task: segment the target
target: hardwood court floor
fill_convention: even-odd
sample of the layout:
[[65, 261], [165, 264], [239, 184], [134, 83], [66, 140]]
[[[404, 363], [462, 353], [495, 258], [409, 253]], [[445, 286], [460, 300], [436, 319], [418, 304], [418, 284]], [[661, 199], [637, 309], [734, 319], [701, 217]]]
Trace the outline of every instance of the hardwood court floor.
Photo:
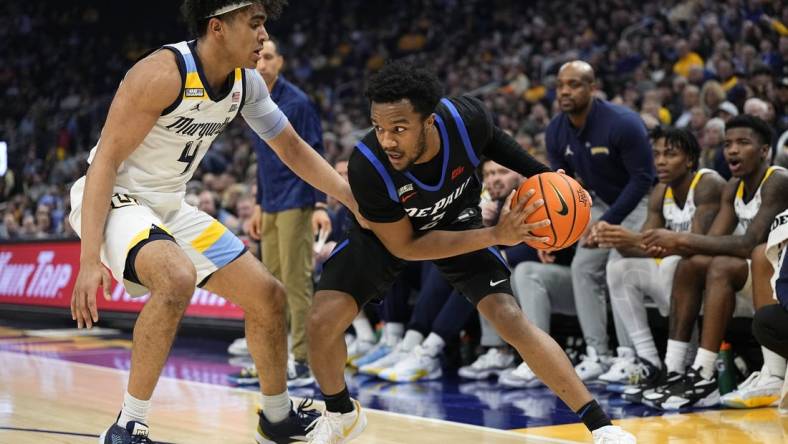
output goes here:
[[[24, 330], [0, 326], [0, 444], [59, 443], [96, 443], [98, 434], [114, 420], [126, 384], [130, 340], [116, 335], [103, 338], [98, 330], [91, 336], [76, 336], [73, 330]], [[529, 428], [502, 430], [513, 426], [483, 427], [468, 424], [503, 424], [500, 419], [511, 418], [516, 409], [508, 405], [514, 403], [531, 418], [540, 418], [538, 412], [544, 410], [546, 391], [504, 392], [517, 397], [504, 402], [495, 383], [471, 384], [475, 395], [486, 402], [464, 406], [465, 417], [436, 415], [434, 409], [450, 412], [458, 401], [451, 396], [449, 382], [391, 385], [371, 383], [362, 388], [362, 401], [366, 406], [381, 397], [392, 402], [375, 405], [409, 415], [367, 408], [369, 425], [365, 433], [352, 443], [472, 444], [547, 443], [560, 444], [590, 442], [590, 435], [581, 424], [565, 424], [554, 401], [541, 421], [528, 422]], [[168, 364], [155, 392], [150, 424], [153, 438], [158, 442], [252, 444], [259, 398], [258, 392], [225, 386], [225, 368], [200, 367], [191, 361], [177, 372]], [[774, 408], [741, 411], [729, 410], [707, 410], [695, 413], [654, 416], [655, 412], [616, 404], [614, 397], [604, 399], [607, 410], [625, 419], [614, 421], [636, 434], [640, 444], [748, 444], [753, 443], [788, 444], [788, 417], [780, 417]], [[90, 362], [105, 362], [98, 365], [73, 362], [80, 359]], [[111, 356], [112, 362], [107, 364], [105, 355]]]

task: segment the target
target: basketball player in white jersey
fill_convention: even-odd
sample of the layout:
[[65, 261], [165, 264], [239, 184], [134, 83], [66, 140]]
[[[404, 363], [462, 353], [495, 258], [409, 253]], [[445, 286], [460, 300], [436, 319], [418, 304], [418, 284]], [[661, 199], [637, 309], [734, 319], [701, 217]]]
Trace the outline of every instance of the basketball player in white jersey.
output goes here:
[[91, 327], [98, 319], [96, 295], [99, 286], [108, 297], [110, 281], [105, 265], [133, 297], [150, 291], [150, 298], [139, 315], [134, 330], [130, 376], [118, 421], [101, 434], [100, 442], [109, 444], [148, 443], [147, 415], [152, 395], [183, 314], [197, 285], [221, 295], [244, 309], [249, 350], [261, 375], [262, 409], [256, 435], [257, 443], [281, 443], [304, 439], [306, 426], [317, 416], [314, 410], [293, 409], [286, 387], [287, 360], [284, 289], [223, 225], [184, 201], [185, 185], [215, 138], [239, 112], [253, 130], [271, 146], [288, 166], [312, 185], [337, 198], [354, 211], [358, 208], [346, 182], [296, 134], [284, 115], [270, 98], [264, 81], [254, 69], [266, 37], [265, 20], [278, 15], [286, 0], [185, 0], [182, 10], [197, 40], [165, 46], [135, 64], [126, 74], [113, 100], [100, 140], [90, 155], [87, 175], [76, 182], [71, 191], [71, 223], [82, 239], [80, 268], [72, 298], [72, 316], [80, 327]]
[[[727, 122], [724, 143], [724, 154], [733, 176], [723, 190], [719, 210], [707, 235], [691, 233], [678, 233], [663, 229], [651, 230], [643, 235], [644, 248], [659, 251], [662, 256], [677, 254], [685, 256], [676, 268], [671, 298], [670, 338], [674, 347], [686, 347], [703, 303], [704, 317], [698, 352], [692, 365], [682, 377], [663, 389], [642, 395], [644, 403], [666, 410], [676, 410], [717, 404], [720, 400], [715, 373], [715, 360], [729, 321], [735, 315], [752, 316], [751, 280], [748, 260], [756, 246], [766, 241], [770, 225], [776, 215], [788, 206], [788, 172], [780, 167], [769, 166], [771, 128], [759, 118], [741, 114]], [[759, 392], [764, 388], [777, 387], [778, 393], [785, 370], [785, 364], [775, 360], [775, 354], [763, 349], [765, 365], [758, 380], [744, 388], [744, 392], [734, 396], [748, 397], [750, 391]], [[759, 399], [752, 399], [752, 406], [760, 405]]]
[[641, 246], [641, 233], [651, 229], [662, 228], [676, 232], [706, 233], [719, 209], [721, 192], [726, 182], [715, 170], [698, 169], [700, 146], [692, 133], [684, 129], [658, 127], [651, 133], [655, 165], [659, 182], [652, 191], [649, 200], [647, 218], [639, 234], [618, 225], [600, 223], [594, 234], [600, 244], [617, 249], [624, 257], [607, 263], [607, 278], [612, 307], [634, 346], [636, 357], [625, 367], [619, 368], [620, 378], [614, 381], [623, 384], [637, 384], [624, 392], [623, 397], [631, 401], [639, 401], [640, 394], [684, 372], [685, 363], [668, 360], [664, 370], [648, 322], [644, 297], [648, 296], [654, 301], [663, 317], [668, 315], [674, 271], [681, 257], [676, 255], [660, 259], [651, 257]]

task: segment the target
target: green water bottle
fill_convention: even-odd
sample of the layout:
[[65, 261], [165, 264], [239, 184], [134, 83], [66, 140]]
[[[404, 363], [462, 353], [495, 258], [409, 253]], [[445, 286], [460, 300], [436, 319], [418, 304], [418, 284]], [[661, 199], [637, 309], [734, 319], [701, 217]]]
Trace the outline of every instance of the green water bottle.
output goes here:
[[736, 389], [736, 379], [731, 347], [730, 343], [723, 341], [715, 364], [717, 371], [718, 384], [720, 395], [723, 395]]

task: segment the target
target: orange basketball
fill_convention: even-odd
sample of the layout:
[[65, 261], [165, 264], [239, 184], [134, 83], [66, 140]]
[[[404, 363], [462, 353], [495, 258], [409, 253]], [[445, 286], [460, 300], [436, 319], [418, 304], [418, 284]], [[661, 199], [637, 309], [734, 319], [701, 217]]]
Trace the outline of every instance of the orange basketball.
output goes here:
[[534, 230], [532, 235], [542, 237], [550, 237], [548, 243], [529, 241], [525, 243], [537, 249], [562, 249], [570, 246], [576, 242], [589, 224], [592, 201], [588, 193], [579, 183], [569, 176], [553, 172], [547, 172], [529, 178], [521, 184], [511, 202], [512, 207], [532, 188], [535, 192], [526, 204], [529, 204], [541, 198], [544, 198], [544, 205], [540, 207], [526, 219], [524, 223], [533, 223], [547, 218], [551, 220], [551, 225]]

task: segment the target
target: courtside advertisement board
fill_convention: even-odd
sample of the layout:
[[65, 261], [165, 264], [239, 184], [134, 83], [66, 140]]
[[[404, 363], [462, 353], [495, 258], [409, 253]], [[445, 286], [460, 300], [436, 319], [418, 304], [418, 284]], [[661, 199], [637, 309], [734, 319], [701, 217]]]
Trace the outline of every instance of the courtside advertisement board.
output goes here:
[[[36, 242], [0, 243], [0, 304], [9, 304], [69, 308], [72, 293], [78, 272], [80, 251], [79, 241], [57, 241], [55, 242]], [[196, 289], [185, 316], [225, 319], [243, 319], [243, 313], [241, 309], [220, 296], [202, 289]], [[139, 312], [150, 295], [132, 298], [119, 283], [113, 280], [109, 300], [105, 299], [101, 291], [96, 298], [99, 311]]]

